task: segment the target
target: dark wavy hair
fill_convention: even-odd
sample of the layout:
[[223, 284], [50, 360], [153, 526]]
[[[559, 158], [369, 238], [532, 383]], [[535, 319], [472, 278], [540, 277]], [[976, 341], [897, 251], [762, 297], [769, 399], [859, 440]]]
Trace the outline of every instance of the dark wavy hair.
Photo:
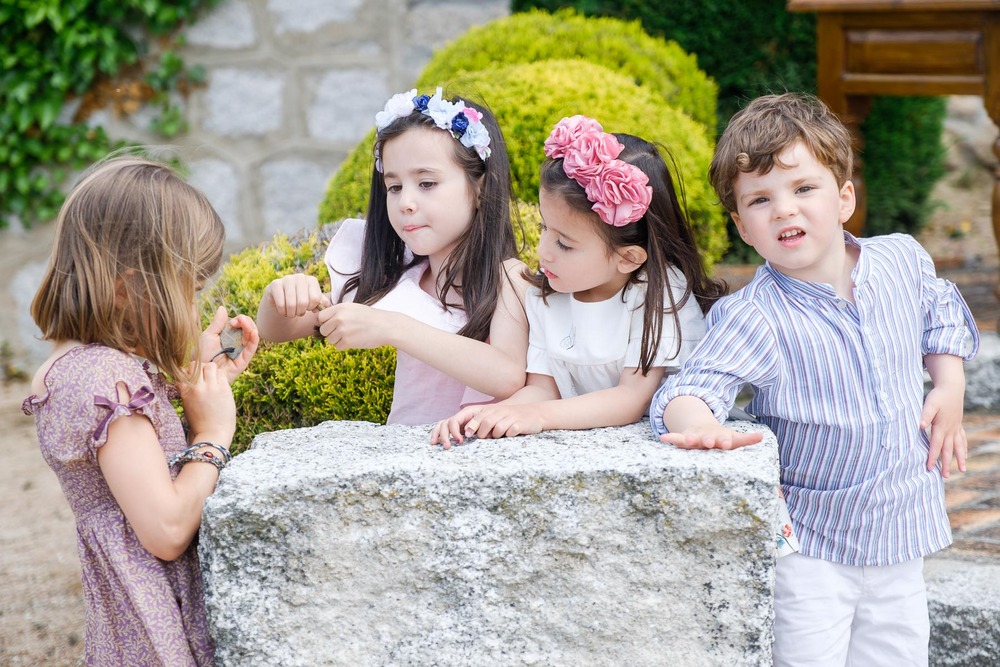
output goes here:
[[[669, 314], [674, 318], [676, 329], [680, 335], [679, 310], [693, 295], [704, 314], [727, 290], [726, 283], [708, 276], [668, 166], [661, 153], [671, 156], [665, 147], [631, 135], [613, 134], [624, 147], [618, 159], [638, 167], [648, 176], [652, 192], [652, 200], [646, 213], [638, 221], [619, 227], [604, 223], [592, 208], [593, 202], [587, 199], [584, 188], [565, 174], [562, 159], [546, 159], [541, 168], [541, 187], [548, 193], [561, 196], [572, 208], [588, 215], [611, 251], [630, 245], [640, 246], [647, 251], [647, 261], [629, 276], [629, 284], [647, 283], [645, 299], [640, 364], [643, 374], [649, 372], [661, 339], [663, 315]], [[687, 289], [678, 298], [669, 287], [668, 270], [674, 266], [686, 277]], [[543, 274], [526, 274], [525, 278], [541, 290], [543, 298], [554, 292]], [[665, 311], [663, 307], [665, 296], [671, 308]], [[675, 354], [679, 351], [681, 342], [679, 334]]]
[[[516, 217], [512, 220], [511, 202], [513, 197], [508, 156], [505, 141], [494, 116], [484, 105], [466, 101], [466, 105], [479, 111], [490, 136], [491, 155], [484, 162], [473, 148], [463, 146], [457, 139], [452, 142], [456, 164], [464, 171], [473, 190], [479, 184], [479, 195], [471, 222], [441, 269], [443, 280], [438, 281], [438, 298], [447, 310], [446, 294], [453, 289], [460, 295], [468, 321], [458, 334], [482, 341], [487, 339], [493, 314], [498, 303], [503, 280], [509, 280], [502, 263], [519, 254], [512, 224], [521, 224]], [[340, 297], [357, 288], [355, 302], [371, 305], [388, 293], [396, 284], [405, 271], [424, 259], [416, 255], [408, 263], [405, 259], [405, 245], [390, 224], [387, 206], [387, 193], [382, 173], [373, 167], [360, 270], [348, 279]], [[382, 147], [386, 142], [417, 126], [443, 132], [426, 113], [415, 112], [399, 118], [377, 134], [372, 151], [384, 154]]]

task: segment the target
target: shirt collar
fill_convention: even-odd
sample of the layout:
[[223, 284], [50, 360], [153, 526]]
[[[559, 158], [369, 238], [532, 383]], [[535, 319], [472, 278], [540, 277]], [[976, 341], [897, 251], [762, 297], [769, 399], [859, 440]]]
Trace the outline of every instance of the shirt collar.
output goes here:
[[[778, 285], [784, 291], [805, 297], [814, 298], [837, 299], [836, 293], [831, 285], [827, 283], [810, 282], [797, 279], [782, 273], [771, 266], [767, 261], [764, 266], [764, 270]], [[867, 278], [868, 270], [866, 259], [862, 251], [863, 247], [861, 241], [848, 232], [844, 231], [844, 240], [846, 245], [853, 246], [859, 249], [859, 256], [858, 261], [852, 272], [852, 280], [856, 288]]]

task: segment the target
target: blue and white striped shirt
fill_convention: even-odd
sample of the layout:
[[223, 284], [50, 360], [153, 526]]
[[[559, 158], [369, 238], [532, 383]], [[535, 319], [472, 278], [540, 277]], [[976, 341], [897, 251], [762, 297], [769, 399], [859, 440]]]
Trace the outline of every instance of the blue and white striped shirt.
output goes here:
[[757, 391], [747, 409], [776, 434], [779, 445], [782, 486], [803, 554], [843, 564], [858, 566], [895, 564], [936, 552], [952, 542], [940, 470], [926, 471], [929, 437], [918, 427], [923, 403], [923, 356], [930, 354], [949, 354], [971, 359], [978, 349], [979, 337], [971, 312], [953, 284], [937, 277], [930, 257], [912, 237], [900, 234], [858, 240], [845, 232], [845, 241], [862, 249], [853, 274], [855, 303], [838, 298], [830, 285], [798, 281], [764, 265], [746, 287], [718, 302], [708, 315], [708, 334], [683, 367], [654, 396], [649, 413], [655, 435], [664, 434], [663, 409], [672, 398], [686, 394], [703, 399], [722, 422], [744, 383]]

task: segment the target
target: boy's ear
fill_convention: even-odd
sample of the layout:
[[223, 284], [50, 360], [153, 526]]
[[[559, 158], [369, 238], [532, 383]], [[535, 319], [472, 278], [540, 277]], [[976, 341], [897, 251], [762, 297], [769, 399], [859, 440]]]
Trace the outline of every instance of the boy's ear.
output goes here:
[[754, 244], [749, 240], [744, 227], [741, 221], [739, 214], [734, 211], [730, 211], [729, 214], [735, 225], [737, 229], [742, 240], [746, 243], [751, 246]]
[[643, 265], [646, 261], [648, 257], [647, 251], [639, 245], [630, 245], [617, 250], [618, 260], [618, 270], [622, 273], [632, 273]]
[[841, 188], [840, 193], [840, 209], [839, 220], [842, 225], [850, 219], [854, 212], [856, 207], [856, 192], [852, 181], [847, 180]]

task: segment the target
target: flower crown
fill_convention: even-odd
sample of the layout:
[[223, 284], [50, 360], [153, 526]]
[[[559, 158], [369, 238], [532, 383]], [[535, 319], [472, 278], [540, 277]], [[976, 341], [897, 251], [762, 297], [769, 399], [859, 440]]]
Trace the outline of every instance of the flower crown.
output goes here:
[[[437, 127], [447, 131], [464, 146], [475, 149], [480, 158], [485, 162], [491, 153], [489, 132], [482, 122], [482, 114], [474, 108], [470, 107], [461, 99], [452, 102], [442, 99], [442, 88], [438, 87], [434, 96], [423, 95], [417, 96], [416, 89], [394, 95], [388, 100], [383, 110], [377, 113], [375, 117], [376, 128], [379, 133], [399, 118], [407, 116], [416, 111], [432, 118]], [[380, 145], [376, 142], [375, 153], [377, 170], [381, 173]]]
[[617, 228], [639, 220], [647, 211], [652, 199], [652, 189], [648, 184], [648, 176], [639, 168], [629, 163], [616, 159], [625, 148], [612, 134], [605, 133], [600, 123], [583, 115], [575, 115], [558, 122], [544, 144], [545, 155], [552, 159], [562, 159], [564, 172], [583, 187], [588, 200], [593, 203], [592, 209], [598, 214], [602, 221]]

